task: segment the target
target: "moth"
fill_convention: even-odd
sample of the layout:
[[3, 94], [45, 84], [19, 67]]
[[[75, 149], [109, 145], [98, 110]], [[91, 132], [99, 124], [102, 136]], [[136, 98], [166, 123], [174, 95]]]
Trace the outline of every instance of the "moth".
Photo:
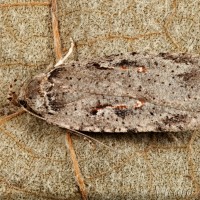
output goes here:
[[47, 122], [63, 128], [81, 131], [104, 132], [126, 132], [130, 131], [137, 132], [162, 132], [168, 131], [172, 132], [181, 131], [193, 130], [197, 129], [200, 123], [200, 57], [187, 54], [174, 54], [166, 53], [154, 54], [130, 52], [125, 54], [117, 54], [90, 60], [74, 61], [65, 64], [61, 63], [47, 73], [43, 73], [36, 76], [22, 87], [18, 100], [19, 104], [27, 110], [37, 116], [43, 119]]

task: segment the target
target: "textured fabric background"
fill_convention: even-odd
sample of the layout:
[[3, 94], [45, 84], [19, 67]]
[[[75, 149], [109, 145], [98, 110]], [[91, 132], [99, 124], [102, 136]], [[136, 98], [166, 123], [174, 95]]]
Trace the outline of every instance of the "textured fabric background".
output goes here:
[[[74, 171], [69, 151], [65, 143], [65, 136], [67, 131], [51, 125], [26, 113], [25, 113], [4, 122], [0, 120], [0, 199], [79, 199], [89, 197], [89, 199], [198, 199], [200, 192], [200, 136], [199, 131], [173, 134], [165, 133], [97, 134], [89, 135], [112, 147], [113, 151], [106, 148], [96, 143], [90, 143], [82, 137], [72, 135], [72, 140], [82, 176], [84, 188], [80, 189]], [[61, 0], [57, 2], [57, 18], [61, 42], [61, 49], [59, 53], [59, 36], [55, 30], [56, 23], [52, 23], [51, 5], [56, 1], [0, 0], [0, 113], [3, 120], [6, 115], [13, 113], [19, 109], [8, 103], [6, 99], [8, 94], [9, 86], [12, 82], [14, 91], [19, 92], [20, 86], [24, 80], [29, 79], [34, 75], [44, 71], [59, 58], [61, 52], [66, 53], [70, 46], [69, 38], [73, 37], [77, 46], [77, 56], [71, 56], [70, 59], [79, 59], [90, 58], [122, 52], [133, 51], [162, 52], [179, 52], [200, 53], [200, 2], [191, 0], [127, 0], [121, 1], [99, 0]]]

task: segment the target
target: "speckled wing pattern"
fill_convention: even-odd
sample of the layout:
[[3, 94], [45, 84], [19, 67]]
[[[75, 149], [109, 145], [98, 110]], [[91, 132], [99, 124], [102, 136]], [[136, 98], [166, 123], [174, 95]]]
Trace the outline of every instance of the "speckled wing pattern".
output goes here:
[[125, 132], [129, 131], [142, 132], [178, 131], [193, 130], [197, 128], [200, 123], [200, 57], [186, 54], [175, 54], [163, 53], [155, 55], [144, 53], [133, 53], [113, 55], [88, 61], [89, 60], [71, 62], [71, 63], [59, 66], [48, 73], [39, 75], [32, 79], [29, 83], [23, 90], [20, 98], [25, 102], [27, 109], [42, 117], [48, 122], [59, 126], [65, 128], [83, 131], [104, 132]]

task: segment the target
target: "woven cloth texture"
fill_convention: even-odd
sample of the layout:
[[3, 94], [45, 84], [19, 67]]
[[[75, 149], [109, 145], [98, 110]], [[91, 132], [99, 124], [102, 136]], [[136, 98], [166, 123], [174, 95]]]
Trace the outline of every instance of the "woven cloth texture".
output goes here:
[[64, 56], [70, 46], [70, 36], [76, 43], [76, 51], [68, 60], [90, 58], [124, 52], [136, 51], [157, 52], [185, 52], [196, 54], [200, 53], [200, 2], [191, 0], [167, 0], [163, 1], [157, 0], [126, 0], [122, 1], [84, 0], [37, 1], [19, 0], [0, 0], [0, 113], [1, 117], [0, 124], [0, 199], [35, 199], [39, 200], [48, 199], [112, 199], [198, 199], [200, 192], [200, 135], [198, 131], [179, 133], [140, 133], [108, 134], [104, 133], [98, 134], [90, 133], [91, 136], [107, 145], [112, 146], [112, 151], [97, 143], [86, 140], [82, 137], [71, 135], [76, 156], [85, 188], [80, 189], [70, 155], [69, 146], [65, 139], [67, 131], [52, 125], [27, 113], [14, 117], [1, 123], [5, 116], [16, 112], [20, 109], [6, 102], [10, 85], [12, 83], [12, 90], [18, 94], [22, 83], [37, 74], [46, 71], [50, 65], [55, 64], [61, 55], [56, 50], [58, 43], [54, 42], [60, 38], [55, 33], [55, 23], [53, 23], [52, 6], [57, 3], [57, 10], [54, 9], [58, 23], [58, 29], [60, 36], [61, 52]]

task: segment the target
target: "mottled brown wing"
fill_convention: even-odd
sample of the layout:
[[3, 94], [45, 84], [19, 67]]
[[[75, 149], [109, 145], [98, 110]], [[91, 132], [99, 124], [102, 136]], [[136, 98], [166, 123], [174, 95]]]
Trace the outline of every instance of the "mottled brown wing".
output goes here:
[[[144, 132], [149, 131], [178, 131], [183, 130], [196, 129], [200, 121], [200, 58], [182, 54], [163, 54], [155, 55], [132, 53], [123, 55], [115, 55], [91, 61], [78, 62], [74, 62], [57, 68], [48, 73], [40, 84], [40, 90], [46, 92], [41, 92], [44, 97], [42, 105], [39, 109], [36, 105], [36, 100], [31, 100], [31, 109], [40, 114], [49, 122], [57, 125], [61, 127], [85, 131], [125, 132], [130, 131]], [[31, 99], [41, 99], [41, 93], [39, 97]]]

